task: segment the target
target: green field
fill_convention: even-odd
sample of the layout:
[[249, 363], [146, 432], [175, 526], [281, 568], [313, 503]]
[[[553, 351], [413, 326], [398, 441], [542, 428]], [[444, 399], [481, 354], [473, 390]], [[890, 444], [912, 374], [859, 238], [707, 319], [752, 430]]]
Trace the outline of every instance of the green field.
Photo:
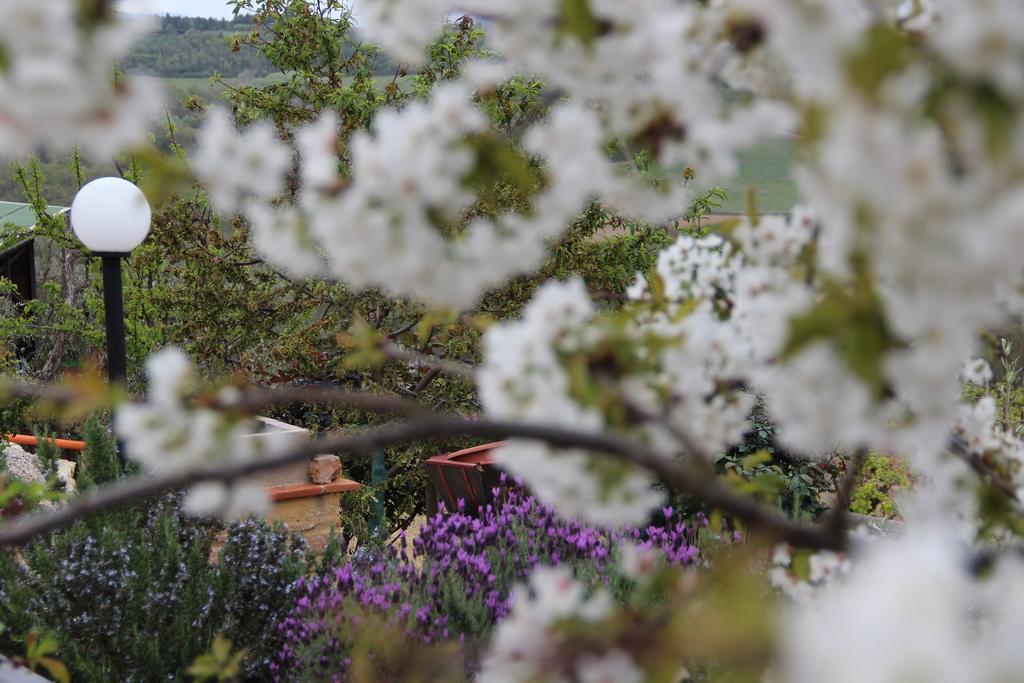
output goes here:
[[798, 195], [793, 175], [796, 147], [796, 140], [790, 136], [766, 141], [753, 146], [738, 154], [740, 168], [737, 176], [722, 184], [729, 198], [721, 210], [728, 213], [742, 213], [747, 211], [747, 189], [753, 188], [756, 192], [758, 210], [765, 213], [786, 213], [797, 203]]

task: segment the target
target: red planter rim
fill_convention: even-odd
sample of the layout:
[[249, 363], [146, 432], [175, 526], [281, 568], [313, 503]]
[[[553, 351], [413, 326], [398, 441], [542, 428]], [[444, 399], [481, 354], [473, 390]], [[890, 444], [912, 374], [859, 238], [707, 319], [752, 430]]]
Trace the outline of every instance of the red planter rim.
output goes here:
[[502, 441], [482, 445], [446, 454], [435, 456], [426, 461], [428, 466], [433, 466], [472, 469], [482, 465], [493, 465], [493, 451], [508, 442]]

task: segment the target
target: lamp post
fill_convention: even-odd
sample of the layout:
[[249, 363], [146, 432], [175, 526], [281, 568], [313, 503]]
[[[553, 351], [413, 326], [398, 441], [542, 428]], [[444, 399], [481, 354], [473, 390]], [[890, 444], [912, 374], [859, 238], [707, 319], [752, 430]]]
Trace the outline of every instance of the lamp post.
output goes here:
[[[108, 377], [111, 386], [127, 383], [126, 336], [125, 332], [121, 261], [143, 242], [149, 232], [151, 223], [151, 209], [144, 195], [138, 187], [122, 178], [99, 178], [84, 186], [75, 197], [71, 210], [71, 223], [74, 233], [83, 244], [102, 260], [107, 351], [108, 357]], [[124, 465], [124, 452], [119, 443], [119, 455]]]

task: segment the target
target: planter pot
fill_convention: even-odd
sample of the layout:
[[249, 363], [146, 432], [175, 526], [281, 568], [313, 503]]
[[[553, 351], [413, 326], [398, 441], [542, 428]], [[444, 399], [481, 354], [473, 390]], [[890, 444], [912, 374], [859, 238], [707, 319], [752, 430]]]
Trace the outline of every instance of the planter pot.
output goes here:
[[427, 512], [431, 515], [437, 512], [438, 503], [443, 503], [446, 509], [450, 511], [458, 509], [460, 499], [467, 510], [473, 510], [492, 501], [494, 497], [494, 490], [500, 487], [501, 472], [494, 464], [493, 453], [505, 442], [496, 442], [430, 458], [425, 462], [430, 482], [427, 493]]

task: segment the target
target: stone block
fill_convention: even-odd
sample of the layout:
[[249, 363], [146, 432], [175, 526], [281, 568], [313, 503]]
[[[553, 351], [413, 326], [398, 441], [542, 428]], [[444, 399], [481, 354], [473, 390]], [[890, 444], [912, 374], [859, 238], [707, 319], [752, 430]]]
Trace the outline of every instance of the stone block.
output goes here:
[[309, 472], [310, 480], [315, 484], [328, 484], [337, 479], [341, 476], [342, 468], [341, 462], [339, 456], [323, 454], [315, 456], [310, 462], [309, 467]]

